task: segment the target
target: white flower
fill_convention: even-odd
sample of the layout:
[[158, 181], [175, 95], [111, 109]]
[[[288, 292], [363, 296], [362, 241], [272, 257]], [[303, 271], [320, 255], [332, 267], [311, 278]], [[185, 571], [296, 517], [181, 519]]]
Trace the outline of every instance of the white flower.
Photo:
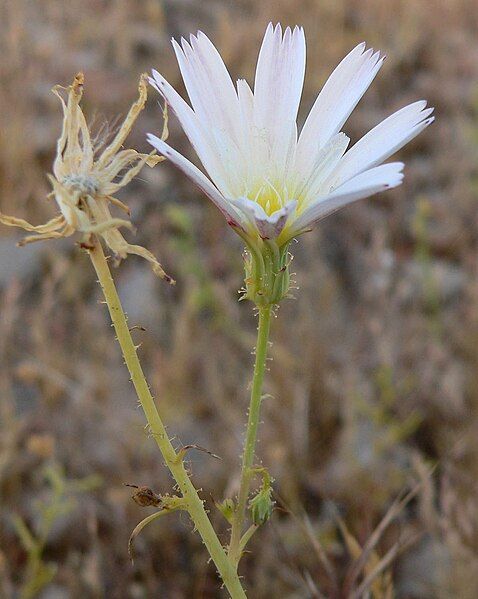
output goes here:
[[348, 151], [349, 138], [340, 130], [384, 63], [379, 53], [360, 44], [345, 57], [331, 75], [318, 96], [299, 136], [296, 121], [304, 80], [306, 52], [303, 28], [286, 29], [283, 34], [280, 26], [268, 25], [259, 54], [253, 92], [245, 80], [240, 79], [235, 86], [218, 52], [206, 35], [200, 32], [188, 41], [172, 42], [191, 103], [192, 109], [165, 79], [153, 69], [150, 82], [160, 93], [178, 118], [210, 178], [179, 153], [155, 135], [148, 134], [149, 142], [188, 176], [217, 205], [229, 222], [243, 237], [269, 239], [281, 246], [327, 215], [352, 202], [399, 185], [403, 178], [401, 162], [381, 164], [434, 120], [425, 101], [415, 102], [393, 114], [373, 129]]

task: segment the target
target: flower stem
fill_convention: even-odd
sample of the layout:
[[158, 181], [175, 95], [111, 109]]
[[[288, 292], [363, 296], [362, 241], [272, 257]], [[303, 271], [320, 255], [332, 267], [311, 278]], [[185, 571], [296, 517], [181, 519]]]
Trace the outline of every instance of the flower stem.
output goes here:
[[244, 447], [242, 463], [241, 479], [237, 505], [233, 519], [229, 555], [232, 563], [237, 567], [241, 557], [241, 537], [244, 526], [245, 515], [251, 480], [253, 473], [252, 468], [254, 460], [262, 397], [262, 389], [266, 365], [272, 305], [259, 306], [259, 319], [254, 370], [250, 401], [246, 437]]
[[120, 347], [138, 397], [145, 414], [151, 433], [157, 444], [169, 469], [181, 492], [188, 512], [221, 576], [225, 586], [233, 599], [241, 599], [246, 597], [235, 568], [229, 559], [217, 536], [207, 515], [204, 505], [191, 481], [181, 458], [176, 452], [170, 441], [165, 427], [158, 412], [138, 358], [136, 349], [131, 336], [125, 315], [102, 248], [98, 240], [95, 240], [94, 247], [89, 253], [105, 298]]

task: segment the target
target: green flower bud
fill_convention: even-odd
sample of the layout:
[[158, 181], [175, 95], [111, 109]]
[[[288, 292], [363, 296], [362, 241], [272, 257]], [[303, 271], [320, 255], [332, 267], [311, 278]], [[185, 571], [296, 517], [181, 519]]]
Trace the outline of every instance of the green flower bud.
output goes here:
[[252, 522], [256, 525], [262, 525], [270, 518], [274, 506], [274, 502], [272, 499], [272, 487], [268, 484], [264, 484], [256, 495], [250, 500], [249, 505]]

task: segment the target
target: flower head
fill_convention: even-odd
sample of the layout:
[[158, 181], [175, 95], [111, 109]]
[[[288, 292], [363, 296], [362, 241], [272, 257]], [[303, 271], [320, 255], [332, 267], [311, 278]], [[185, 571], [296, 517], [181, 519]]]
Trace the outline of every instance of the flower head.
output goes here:
[[354, 48], [335, 69], [318, 96], [299, 135], [296, 120], [304, 81], [306, 52], [303, 28], [286, 29], [283, 33], [280, 25], [268, 25], [259, 54], [253, 91], [243, 78], [234, 84], [218, 52], [206, 35], [201, 32], [180, 44], [173, 40], [173, 46], [190, 100], [191, 107], [157, 71], [153, 70], [150, 82], [160, 93], [175, 113], [210, 178], [162, 140], [151, 134], [147, 135], [150, 143], [194, 181], [224, 214], [228, 222], [249, 243], [268, 239], [280, 248], [321, 219], [349, 203], [399, 185], [403, 178], [401, 162], [381, 164], [434, 120], [425, 101], [418, 101], [392, 114], [347, 151], [350, 139], [340, 130], [382, 66], [383, 58], [363, 43]]
[[[154, 255], [142, 246], [129, 244], [119, 230], [120, 227], [133, 228], [129, 220], [112, 217], [110, 210], [111, 204], [121, 209], [129, 216], [129, 208], [114, 196], [117, 191], [129, 183], [141, 170], [145, 164], [152, 167], [165, 158], [154, 153], [142, 154], [133, 149], [122, 149], [123, 144], [139, 114], [144, 107], [147, 97], [146, 75], [142, 75], [139, 84], [139, 97], [132, 105], [124, 121], [110, 143], [97, 146], [92, 140], [80, 103], [83, 91], [84, 77], [80, 72], [67, 89], [67, 101], [61, 93], [66, 89], [57, 85], [52, 91], [60, 100], [63, 110], [63, 128], [57, 143], [57, 151], [53, 166], [53, 175], [48, 175], [53, 190], [50, 195], [55, 199], [60, 211], [59, 215], [43, 225], [33, 226], [25, 220], [0, 214], [0, 223], [18, 227], [35, 234], [20, 240], [19, 245], [48, 239], [66, 237], [78, 231], [83, 235], [82, 244], [89, 247], [91, 235], [100, 235], [117, 259], [124, 259], [129, 254], [137, 254], [150, 262], [155, 273], [171, 282]], [[167, 137], [166, 117], [162, 140]]]

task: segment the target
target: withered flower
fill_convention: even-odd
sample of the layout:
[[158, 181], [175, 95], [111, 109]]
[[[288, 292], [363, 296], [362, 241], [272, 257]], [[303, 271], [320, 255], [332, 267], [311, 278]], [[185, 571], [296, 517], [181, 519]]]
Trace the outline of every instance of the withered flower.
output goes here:
[[[30, 243], [49, 239], [67, 237], [77, 232], [82, 234], [81, 244], [85, 247], [91, 246], [91, 235], [100, 235], [117, 260], [125, 259], [128, 254], [139, 255], [151, 263], [154, 272], [169, 282], [174, 282], [164, 271], [154, 255], [144, 247], [128, 243], [120, 232], [120, 227], [133, 228], [130, 220], [112, 217], [110, 210], [111, 205], [117, 206], [129, 216], [129, 208], [114, 196], [117, 191], [129, 183], [141, 170], [145, 164], [152, 167], [164, 159], [153, 152], [149, 154], [140, 153], [133, 149], [121, 149], [139, 114], [145, 106], [147, 95], [146, 76], [142, 74], [139, 84], [139, 97], [132, 105], [124, 121], [111, 142], [103, 149], [104, 144], [98, 144], [93, 141], [84, 115], [80, 106], [83, 91], [84, 75], [79, 72], [68, 89], [56, 85], [52, 91], [60, 100], [64, 114], [62, 131], [57, 143], [57, 151], [53, 166], [53, 175], [47, 175], [54, 189], [49, 196], [55, 198], [61, 213], [45, 224], [36, 226], [22, 219], [0, 214], [0, 222], [6, 225], [18, 227], [35, 234], [26, 237], [19, 242], [20, 246]], [[164, 110], [163, 140], [167, 138], [167, 114]], [[69, 92], [66, 103], [62, 95], [63, 90]]]

